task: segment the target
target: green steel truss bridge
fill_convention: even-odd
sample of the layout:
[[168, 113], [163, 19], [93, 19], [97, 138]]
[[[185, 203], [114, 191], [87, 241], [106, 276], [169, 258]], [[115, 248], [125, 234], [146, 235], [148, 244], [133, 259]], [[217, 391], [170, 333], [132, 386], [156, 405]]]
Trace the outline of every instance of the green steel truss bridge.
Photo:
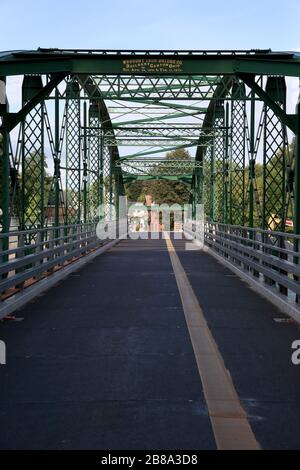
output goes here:
[[[53, 228], [71, 227], [77, 230], [91, 225], [93, 231], [101, 215], [98, 208], [103, 204], [106, 208], [103, 215], [108, 215], [114, 206], [114, 214], [119, 217], [119, 196], [125, 195], [125, 185], [137, 181], [158, 179], [183, 182], [189, 190], [193, 219], [198, 203], [203, 203], [206, 223], [218, 224], [222, 233], [226, 227], [246, 227], [251, 240], [256, 229], [261, 231], [262, 237], [275, 233], [269, 243], [280, 243], [278, 235], [294, 237], [287, 245], [298, 251], [297, 237], [300, 233], [300, 215], [299, 118], [296, 110], [300, 72], [300, 54], [295, 52], [274, 52], [270, 50], [202, 51], [143, 51], [40, 49], [33, 51], [10, 51], [0, 53], [0, 207], [1, 240], [4, 265], [13, 257], [30, 253], [22, 247], [39, 242], [42, 250], [49, 237], [58, 238]], [[169, 151], [187, 148], [192, 156], [188, 159], [171, 159]], [[13, 232], [18, 239], [20, 253], [10, 253], [10, 240]], [[276, 254], [283, 258], [287, 254], [281, 251]], [[288, 285], [283, 290], [288, 293]]]
[[[33, 51], [0, 52], [0, 423], [0, 449], [216, 449], [299, 448], [299, 391], [300, 369], [291, 355], [298, 343], [300, 315], [300, 110], [299, 105], [300, 53], [265, 50], [201, 51], [40, 49]], [[186, 239], [179, 240], [175, 233], [165, 240], [156, 233], [145, 241], [128, 238], [128, 221], [119, 202], [127, 186], [142, 180], [178, 181], [187, 186], [192, 210], [185, 216], [183, 232]], [[174, 158], [176, 149], [189, 149], [191, 158]], [[203, 234], [201, 250], [186, 238]], [[200, 224], [196, 217], [199, 202], [204, 208], [204, 224]], [[114, 236], [105, 236], [115, 219], [120, 222]]]
[[[124, 183], [144, 178], [177, 178], [189, 186], [192, 202], [203, 202], [208, 220], [225, 223], [285, 231], [287, 219], [294, 219], [294, 231], [298, 234], [300, 226], [297, 195], [298, 176], [293, 139], [298, 130], [298, 115], [286, 111], [286, 77], [299, 77], [299, 54], [290, 52], [273, 52], [269, 50], [213, 51], [123, 51], [39, 49], [35, 51], [14, 51], [0, 53], [1, 95], [1, 223], [3, 233], [8, 231], [12, 212], [18, 217], [20, 229], [43, 228], [49, 223], [45, 218], [48, 205], [55, 206], [55, 226], [63, 213], [64, 224], [94, 222], [99, 204], [118, 200], [118, 195], [124, 194]], [[15, 75], [24, 77], [18, 92], [22, 97], [19, 108], [10, 113], [5, 90]], [[194, 162], [175, 162], [161, 161], [162, 153], [179, 148], [191, 148]], [[255, 164], [263, 175], [259, 182]], [[44, 161], [46, 153], [48, 168], [46, 172]], [[13, 130], [15, 138], [9, 138]]]

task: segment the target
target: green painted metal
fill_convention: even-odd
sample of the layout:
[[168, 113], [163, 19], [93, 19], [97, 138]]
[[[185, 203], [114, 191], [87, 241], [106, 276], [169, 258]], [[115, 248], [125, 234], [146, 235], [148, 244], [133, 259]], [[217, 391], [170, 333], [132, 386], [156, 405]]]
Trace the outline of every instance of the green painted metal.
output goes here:
[[182, 145], [178, 145], [170, 147], [166, 147], [156, 150], [152, 150], [135, 153], [127, 155], [124, 156], [119, 159], [121, 160], [126, 160], [142, 156], [152, 155], [162, 153], [163, 151], [168, 152], [178, 149], [186, 148], [195, 146], [195, 143], [192, 143], [192, 144], [185, 145], [187, 144]]
[[143, 176], [151, 176], [155, 177], [166, 176], [173, 176], [180, 178], [184, 175], [189, 175], [190, 181], [191, 181], [194, 171], [200, 169], [200, 164], [193, 159], [179, 159], [171, 158], [173, 159], [161, 158], [141, 158], [133, 160], [121, 160], [115, 163], [116, 169], [122, 169], [123, 174], [128, 177], [129, 173], [132, 177], [136, 175]]
[[54, 220], [55, 226], [59, 226], [60, 222], [59, 215], [59, 211], [61, 206], [60, 187], [60, 140], [59, 104], [58, 94], [56, 89], [55, 98], [56, 96], [55, 103], [55, 145], [54, 168], [54, 181], [55, 203], [55, 218]]
[[254, 91], [252, 91], [252, 95], [250, 115], [250, 125], [249, 148], [250, 155], [249, 166], [249, 226], [254, 228], [254, 195], [255, 187], [254, 189], [255, 173], [255, 108]]
[[[146, 99], [142, 101], [142, 105], [147, 105], [158, 104], [160, 108], [161, 107], [178, 110], [183, 109], [185, 112], [189, 110], [193, 111], [197, 111], [205, 113], [207, 109], [207, 107], [201, 106], [201, 107], [193, 105], [186, 104], [182, 104], [171, 102], [165, 102], [161, 101], [158, 103], [153, 102], [153, 100], [146, 100]], [[130, 99], [130, 104], [134, 103], [134, 99]], [[154, 110], [159, 108], [152, 106], [153, 111]], [[148, 106], [144, 108], [146, 109], [148, 113], [149, 108]], [[141, 100], [136, 103], [141, 104]]]
[[[286, 199], [285, 189], [286, 181], [286, 163], [287, 158], [286, 151], [286, 140], [285, 129], [280, 119], [266, 103], [264, 109], [264, 140], [263, 163], [263, 192], [262, 196], [263, 200], [263, 228], [277, 229], [283, 231], [285, 230], [286, 211], [286, 207], [285, 203]], [[286, 89], [285, 80], [280, 77], [269, 77], [266, 84], [266, 92], [278, 106], [285, 110], [286, 102]]]
[[42, 89], [37, 90], [37, 92], [32, 94], [31, 97], [26, 104], [24, 104], [21, 110], [17, 113], [9, 113], [5, 121], [5, 126], [8, 132], [14, 129], [27, 115], [30, 111], [50, 94], [54, 90], [67, 74], [65, 72], [60, 74], [55, 74], [54, 78], [49, 81]]
[[226, 103], [225, 112], [225, 125], [224, 148], [224, 156], [223, 173], [224, 171], [223, 178], [223, 214], [222, 221], [227, 224], [229, 217], [228, 211], [229, 201], [230, 194], [229, 196], [229, 166], [230, 156], [229, 151], [230, 153], [229, 138], [229, 103]]
[[[9, 146], [9, 133], [5, 124], [8, 112], [8, 105], [6, 93], [6, 78], [0, 76], [0, 118], [2, 122], [2, 125], [0, 129], [0, 210], [1, 208], [0, 217], [0, 231], [5, 233], [9, 231], [10, 221], [10, 179], [9, 175], [10, 171]], [[8, 249], [8, 239], [5, 237], [2, 241], [2, 250]], [[2, 256], [2, 261], [5, 262], [8, 258]]]
[[[1, 130], [0, 133], [0, 206], [1, 210], [0, 219], [0, 224], [1, 232], [6, 233], [9, 231], [10, 221], [10, 209], [9, 186], [9, 172], [10, 168], [9, 161], [9, 134], [5, 130]], [[8, 239], [3, 237], [2, 242], [1, 250], [8, 250]], [[7, 261], [7, 257], [2, 258], [3, 262]], [[5, 120], [5, 115], [3, 117]]]
[[[44, 104], [42, 100], [27, 114], [22, 124], [22, 210], [20, 218], [20, 225], [23, 230], [34, 228], [43, 228], [45, 217], [45, 164], [44, 141]], [[40, 76], [25, 75], [23, 80], [22, 91], [22, 101], [24, 105], [43, 89], [43, 84]]]
[[[213, 172], [212, 176], [213, 180], [213, 185], [215, 194], [213, 202], [213, 216], [212, 220], [222, 220], [224, 207], [223, 208], [224, 194], [224, 162], [225, 158], [224, 151], [224, 143], [225, 137], [224, 132], [220, 133], [216, 133], [213, 137]], [[214, 125], [216, 129], [220, 128], [223, 129], [225, 124], [225, 114], [224, 105], [223, 101], [218, 101], [215, 108]]]
[[[297, 106], [298, 123], [298, 127], [296, 135], [296, 149], [295, 156], [294, 177], [295, 199], [294, 224], [294, 231], [296, 234], [300, 234], [300, 103]], [[296, 241], [295, 249], [298, 249], [298, 241]]]
[[88, 125], [87, 116], [87, 104], [85, 101], [84, 106], [84, 117], [83, 115], [84, 123], [83, 148], [83, 203], [83, 207], [84, 213], [83, 217], [84, 223], [87, 223], [88, 217], [88, 193], [87, 195], [88, 187], [87, 185], [88, 181], [87, 182], [88, 174], [88, 158], [87, 135], [87, 123]]
[[65, 200], [66, 208], [65, 215], [66, 219], [65, 224], [73, 224], [80, 223], [82, 216], [82, 196], [81, 192], [82, 188], [82, 154], [80, 134], [80, 129], [81, 111], [79, 98], [80, 92], [80, 86], [78, 82], [74, 80], [70, 80], [67, 85], [66, 116], [66, 191]]
[[198, 111], [194, 111], [190, 113], [187, 112], [183, 113], [183, 112], [168, 114], [154, 118], [146, 118], [129, 121], [127, 121], [119, 122], [113, 125], [114, 128], [117, 128], [121, 126], [133, 124], [137, 126], [137, 128], [140, 124], [145, 123], [150, 123], [172, 119], [183, 118], [189, 116], [195, 116], [200, 115], [205, 113], [206, 112], [201, 109]]
[[[98, 219], [97, 208], [101, 203], [113, 204], [118, 215], [118, 196], [124, 194], [124, 183], [153, 179], [184, 182], [190, 189], [194, 216], [197, 202], [203, 202], [207, 217], [213, 221], [286, 230], [286, 220], [294, 217], [295, 231], [300, 232], [299, 224], [300, 200], [296, 189], [299, 185], [298, 164], [288, 141], [287, 127], [298, 137], [299, 116], [286, 114], [284, 76], [300, 77], [300, 54], [291, 52], [273, 52], [269, 50], [237, 51], [130, 51], [42, 50], [0, 53], [0, 78], [15, 74], [24, 75], [23, 104], [18, 113], [10, 113], [0, 100], [0, 128], [2, 155], [0, 162], [1, 180], [0, 200], [2, 229], [8, 230], [10, 213], [19, 212], [21, 227], [38, 227], [52, 223], [57, 226], [64, 220], [69, 223], [94, 221]], [[157, 159], [156, 155], [182, 148], [195, 149], [193, 165], [189, 167]], [[18, 126], [22, 131], [16, 150], [10, 144], [10, 131]], [[54, 163], [45, 168], [46, 158], [44, 148], [51, 148]], [[111, 103], [119, 113], [110, 116]], [[127, 146], [130, 150], [121, 154], [122, 146]], [[258, 110], [262, 107], [263, 111], [259, 120]], [[134, 146], [140, 148], [135, 152], [131, 151]], [[44, 144], [47, 137], [49, 145]]]
[[[274, 99], [274, 93], [271, 95], [262, 89], [255, 81], [253, 75], [241, 74], [240, 72], [238, 75], [244, 82], [248, 86], [261, 98], [264, 102], [281, 120], [291, 131], [295, 133], [297, 129], [297, 121], [296, 116], [292, 115], [288, 115], [276, 102]], [[274, 89], [271, 90], [274, 92]]]
[[188, 51], [184, 53], [180, 51], [92, 51], [88, 54], [82, 51], [72, 50], [61, 50], [41, 49], [36, 51], [26, 51], [2, 53], [0, 57], [0, 74], [5, 76], [23, 73], [28, 74], [40, 74], [60, 72], [92, 74], [102, 73], [107, 74], [153, 74], [180, 75], [184, 74], [199, 75], [220, 75], [240, 73], [247, 73], [261, 75], [273, 75], [300, 76], [300, 59], [299, 54], [291, 52], [273, 52], [269, 50], [257, 51]]
[[103, 203], [103, 161], [100, 142], [101, 136], [100, 126], [101, 122], [100, 117], [100, 110], [97, 102], [91, 101], [89, 109], [89, 126], [97, 128], [92, 135], [88, 134], [88, 149], [89, 155], [88, 162], [89, 160], [88, 173], [88, 193], [89, 215], [89, 219], [92, 221], [97, 219], [98, 211], [98, 207]]
[[[246, 153], [246, 114], [245, 91], [244, 86], [240, 91], [236, 99], [231, 102], [231, 151], [229, 167], [229, 180], [230, 202], [230, 214], [229, 216], [230, 224], [237, 225], [245, 225], [245, 217], [246, 213], [245, 208], [245, 202], [246, 196], [245, 191], [246, 187], [245, 183]], [[233, 93], [237, 83], [236, 81], [233, 85]]]

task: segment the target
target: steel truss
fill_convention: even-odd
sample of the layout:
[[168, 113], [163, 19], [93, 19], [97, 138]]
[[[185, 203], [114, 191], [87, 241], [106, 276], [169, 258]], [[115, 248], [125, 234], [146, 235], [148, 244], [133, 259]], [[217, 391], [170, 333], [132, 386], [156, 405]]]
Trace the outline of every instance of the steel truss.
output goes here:
[[[293, 219], [295, 232], [300, 234], [300, 146], [290, 146], [294, 133], [299, 139], [299, 121], [297, 115], [286, 114], [286, 76], [300, 76], [300, 59], [297, 53], [274, 53], [268, 50], [258, 51], [132, 51], [41, 50], [0, 54], [0, 178], [1, 229], [8, 232], [12, 215], [16, 218], [19, 229], [41, 229], [50, 225], [87, 223], [96, 221], [104, 214], [97, 209], [102, 203], [106, 204], [105, 214], [118, 214], [118, 196], [124, 194], [124, 182], [155, 178], [181, 181], [189, 186], [194, 215], [197, 203], [203, 202], [207, 219], [214, 222], [253, 226], [282, 231], [287, 230], [287, 220]], [[13, 74], [24, 75], [21, 110], [10, 114], [6, 97], [7, 78]], [[161, 157], [164, 152], [180, 148], [190, 148], [195, 155], [189, 160], [177, 161]], [[9, 133], [19, 125], [19, 137], [16, 143]], [[125, 147], [139, 147], [132, 153], [118, 153]]]
[[195, 168], [201, 168], [200, 162], [196, 162], [194, 159], [186, 160], [166, 159], [156, 158], [148, 159], [145, 158], [141, 159], [136, 159], [124, 160], [117, 162], [116, 166], [122, 168], [122, 172], [127, 176], [140, 175], [145, 175], [157, 177], [160, 176], [178, 176], [176, 175], [192, 176]]

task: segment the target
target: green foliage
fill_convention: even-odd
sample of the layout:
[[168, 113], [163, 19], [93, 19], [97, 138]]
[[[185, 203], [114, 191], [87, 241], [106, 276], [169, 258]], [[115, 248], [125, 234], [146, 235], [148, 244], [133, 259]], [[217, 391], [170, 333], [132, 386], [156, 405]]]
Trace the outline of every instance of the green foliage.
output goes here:
[[[253, 220], [255, 228], [263, 226], [263, 215], [265, 215], [265, 226], [275, 230], [284, 229], [285, 220], [293, 217], [292, 199], [290, 195], [292, 180], [289, 176], [289, 167], [294, 152], [295, 144], [294, 139], [289, 146], [284, 157], [282, 148], [277, 149], [264, 167], [261, 163], [257, 162], [255, 166], [254, 195], [254, 209]], [[227, 222], [239, 225], [250, 225], [250, 175], [249, 166], [243, 167], [237, 164], [230, 164], [227, 185]], [[214, 164], [213, 178], [212, 179], [211, 156], [208, 152], [204, 162], [204, 184], [203, 191], [205, 210], [207, 217], [216, 221], [225, 222], [225, 182], [223, 164], [223, 160], [216, 160]], [[214, 184], [214, 196], [212, 201], [212, 180]]]
[[[25, 159], [22, 177], [17, 182], [18, 189], [13, 209], [14, 210], [21, 215], [22, 211], [22, 199], [23, 197], [24, 222], [26, 226], [37, 226], [42, 224], [44, 215], [44, 208], [48, 205], [51, 191], [52, 179], [47, 172], [47, 157], [37, 152], [34, 152], [25, 157]], [[23, 195], [21, 187], [22, 186], [21, 181], [23, 181]]]
[[[166, 203], [171, 205], [177, 203], [182, 205], [189, 202], [190, 194], [189, 187], [182, 182], [159, 179], [154, 180], [136, 181], [125, 184], [126, 195], [130, 200], [135, 201], [144, 202], [145, 196], [146, 194], [152, 195], [152, 199], [158, 204]], [[173, 159], [178, 160], [191, 160], [191, 155], [186, 149], [177, 149], [167, 153], [165, 159], [169, 160]], [[156, 175], [160, 171], [156, 169]], [[163, 175], [163, 166], [161, 171]]]

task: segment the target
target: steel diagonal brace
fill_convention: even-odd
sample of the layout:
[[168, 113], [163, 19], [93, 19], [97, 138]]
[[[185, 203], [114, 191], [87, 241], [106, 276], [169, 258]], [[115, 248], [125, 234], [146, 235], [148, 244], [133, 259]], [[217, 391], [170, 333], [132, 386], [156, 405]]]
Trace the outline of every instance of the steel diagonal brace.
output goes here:
[[279, 118], [293, 133], [297, 133], [297, 116], [288, 114], [275, 102], [273, 100], [255, 81], [255, 76], [253, 75], [240, 73], [236, 75], [252, 90], [261, 98], [264, 102]]
[[54, 76], [45, 86], [42, 90], [37, 93], [19, 112], [7, 114], [4, 118], [2, 126], [0, 128], [4, 128], [8, 132], [12, 131], [26, 116], [32, 109], [49, 95], [68, 74], [69, 73], [59, 73]]
[[[78, 74], [77, 76], [80, 83], [82, 87], [86, 92], [90, 100], [94, 100], [98, 104], [100, 112], [100, 117], [103, 128], [107, 129], [113, 132], [113, 128], [110, 116], [105, 103], [101, 95], [101, 91], [98, 86], [98, 85], [93, 82], [90, 76], [82, 74]], [[117, 160], [119, 158], [118, 153], [116, 156]], [[113, 135], [114, 137], [114, 132]]]
[[196, 154], [195, 159], [202, 162], [203, 160], [203, 156], [208, 145], [209, 138], [207, 134], [209, 133], [211, 128], [213, 128], [214, 124], [214, 113], [215, 109], [216, 101], [220, 96], [223, 101], [225, 99], [224, 92], [225, 90], [227, 95], [229, 94], [233, 81], [233, 76], [231, 76], [224, 78], [224, 82], [219, 83], [214, 92], [214, 99], [210, 101], [207, 111], [204, 118], [202, 127], [208, 130], [199, 137], [198, 147]]
[[[80, 84], [87, 94], [90, 100], [96, 101], [99, 107], [100, 113], [100, 118], [103, 129], [108, 130], [114, 135], [113, 125], [106, 105], [101, 95], [101, 91], [96, 83], [95, 84], [89, 75], [81, 74], [77, 75]], [[119, 160], [119, 151], [117, 146], [115, 147], [107, 147], [110, 155], [111, 161], [115, 162], [115, 161]], [[121, 169], [121, 183], [122, 191], [124, 190], [123, 183], [123, 175]]]

